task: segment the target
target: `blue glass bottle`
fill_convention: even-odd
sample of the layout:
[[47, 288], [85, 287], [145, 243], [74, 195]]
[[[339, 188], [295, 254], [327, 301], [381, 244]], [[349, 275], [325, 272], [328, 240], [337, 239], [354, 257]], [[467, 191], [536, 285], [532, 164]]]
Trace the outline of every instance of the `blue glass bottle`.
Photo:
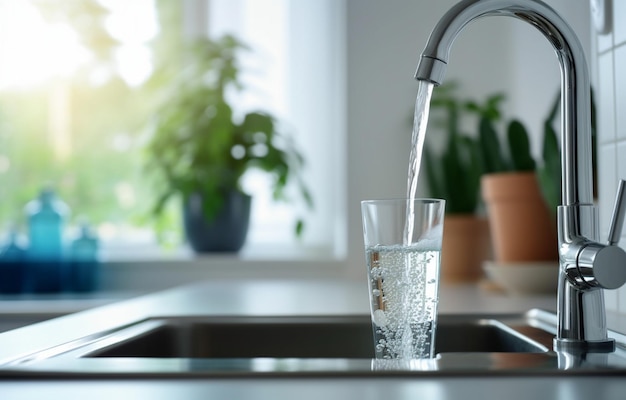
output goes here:
[[62, 291], [67, 277], [63, 260], [63, 231], [66, 219], [69, 213], [69, 208], [55, 194], [51, 188], [44, 188], [38, 198], [28, 203], [25, 208], [28, 220], [29, 240], [29, 247], [27, 253], [30, 286], [33, 291], [49, 293]]
[[70, 285], [72, 290], [78, 292], [87, 292], [97, 289], [99, 280], [99, 274], [98, 251], [99, 245], [97, 237], [91, 231], [88, 223], [82, 221], [79, 228], [79, 235], [71, 242], [70, 249]]
[[26, 251], [23, 246], [19, 244], [16, 230], [12, 228], [9, 233], [7, 241], [0, 250], [0, 293], [21, 293], [24, 288], [26, 273]]

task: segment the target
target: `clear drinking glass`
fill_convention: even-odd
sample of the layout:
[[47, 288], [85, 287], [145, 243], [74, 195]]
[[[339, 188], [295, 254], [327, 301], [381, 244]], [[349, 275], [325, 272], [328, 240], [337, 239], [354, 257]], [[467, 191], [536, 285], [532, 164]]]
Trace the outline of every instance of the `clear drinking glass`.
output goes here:
[[375, 352], [376, 359], [421, 359], [434, 357], [436, 323], [445, 201], [438, 199], [393, 199], [389, 200], [368, 200], [361, 203], [366, 258], [369, 284]]

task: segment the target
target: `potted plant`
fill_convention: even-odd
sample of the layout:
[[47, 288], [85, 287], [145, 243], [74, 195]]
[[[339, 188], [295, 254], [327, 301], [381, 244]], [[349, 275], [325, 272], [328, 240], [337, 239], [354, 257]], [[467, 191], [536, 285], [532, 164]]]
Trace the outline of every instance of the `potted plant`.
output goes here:
[[[499, 117], [498, 103], [503, 99], [499, 94], [489, 97], [483, 105], [472, 101], [462, 101], [455, 96], [456, 84], [446, 84], [439, 87], [434, 91], [431, 103], [433, 123], [442, 127], [447, 133], [446, 141], [442, 153], [437, 153], [429, 145], [424, 154], [425, 170], [430, 196], [446, 199], [445, 229], [443, 238], [441, 275], [444, 281], [452, 283], [478, 281], [482, 276], [482, 263], [490, 256], [490, 245], [488, 221], [484, 216], [479, 214], [480, 204], [480, 180], [484, 170], [482, 152], [479, 141], [474, 137], [461, 131], [461, 118], [473, 114], [487, 118], [495, 119]], [[437, 109], [443, 112], [441, 119], [437, 119]]]
[[[304, 159], [289, 137], [279, 132], [276, 118], [265, 112], [253, 111], [237, 117], [229, 100], [228, 93], [244, 89], [239, 77], [238, 53], [247, 48], [232, 36], [227, 35], [217, 40], [199, 39], [185, 45], [178, 64], [163, 67], [156, 76], [166, 77], [166, 84], [159, 87], [159, 100], [150, 125], [150, 137], [147, 147], [148, 167], [158, 175], [160, 195], [155, 203], [154, 212], [159, 215], [173, 195], [182, 198], [185, 234], [191, 246], [196, 252], [217, 251], [238, 251], [244, 244], [249, 222], [251, 196], [243, 191], [241, 184], [242, 176], [253, 167], [259, 169], [273, 176], [273, 195], [276, 200], [290, 200], [285, 189], [291, 181], [295, 182], [299, 194], [307, 205], [311, 207], [311, 198], [300, 174]], [[303, 227], [303, 220], [296, 221], [295, 234], [301, 235]]]
[[507, 142], [508, 155], [502, 148], [492, 121], [483, 118], [480, 122], [480, 139], [485, 161], [485, 173], [481, 181], [482, 195], [487, 206], [494, 250], [495, 261], [500, 263], [523, 262], [554, 261], [558, 260], [556, 224], [556, 208], [560, 201], [560, 153], [556, 133], [552, 126], [561, 98], [557, 98], [544, 122], [543, 153], [543, 164], [538, 167], [530, 152], [529, 136], [523, 124], [517, 120], [512, 120], [507, 127]]
[[[496, 261], [503, 262], [558, 261], [556, 211], [561, 202], [561, 165], [560, 148], [556, 132], [553, 125], [560, 108], [560, 93], [558, 93], [553, 102], [543, 123], [542, 165], [537, 165], [530, 154], [528, 134], [523, 125], [518, 121], [513, 121], [509, 124], [507, 132], [509, 159], [502, 150], [494, 126], [488, 121], [482, 119], [480, 129], [480, 138], [485, 157], [486, 173], [481, 179], [482, 195], [487, 204]], [[591, 90], [591, 118], [593, 175], [597, 174], [595, 150], [596, 140], [596, 111], [593, 90]], [[594, 186], [594, 197], [598, 188]]]

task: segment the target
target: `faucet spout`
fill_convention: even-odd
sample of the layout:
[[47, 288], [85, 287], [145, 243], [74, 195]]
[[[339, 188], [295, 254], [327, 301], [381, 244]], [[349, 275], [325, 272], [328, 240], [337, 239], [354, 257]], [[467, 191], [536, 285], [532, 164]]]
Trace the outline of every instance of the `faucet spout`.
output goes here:
[[601, 351], [614, 349], [614, 342], [608, 339], [605, 319], [604, 298], [602, 288], [616, 288], [626, 282], [626, 252], [613, 244], [603, 245], [598, 243], [599, 237], [596, 211], [593, 202], [590, 91], [589, 73], [582, 46], [573, 29], [553, 8], [538, 0], [463, 0], [451, 8], [440, 20], [432, 31], [422, 55], [415, 75], [415, 79], [428, 81], [438, 85], [443, 82], [452, 44], [464, 27], [474, 20], [486, 16], [509, 16], [525, 21], [539, 30], [552, 45], [559, 61], [561, 74], [561, 132], [562, 204], [559, 208], [559, 247], [558, 251], [560, 263], [558, 297], [559, 326], [554, 348], [573, 348], [584, 351]]

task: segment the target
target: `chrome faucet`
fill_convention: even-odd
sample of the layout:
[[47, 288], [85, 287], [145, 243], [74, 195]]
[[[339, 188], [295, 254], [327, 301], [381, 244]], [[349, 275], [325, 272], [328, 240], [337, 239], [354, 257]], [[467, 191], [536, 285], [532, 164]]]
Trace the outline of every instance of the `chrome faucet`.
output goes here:
[[614, 350], [615, 342], [607, 336], [606, 318], [603, 289], [615, 289], [626, 283], [626, 252], [617, 245], [621, 232], [625, 206], [624, 185], [621, 181], [610, 232], [608, 244], [600, 244], [597, 212], [593, 202], [592, 186], [590, 88], [588, 69], [581, 44], [572, 28], [549, 6], [539, 0], [464, 0], [452, 7], [441, 19], [432, 31], [422, 55], [415, 75], [416, 79], [428, 81], [438, 85], [442, 83], [453, 41], [464, 27], [477, 18], [490, 15], [515, 17], [536, 27], [554, 47], [561, 68], [562, 205], [558, 207], [559, 258], [560, 262], [558, 290], [558, 328], [554, 343], [555, 351], [609, 352]]

